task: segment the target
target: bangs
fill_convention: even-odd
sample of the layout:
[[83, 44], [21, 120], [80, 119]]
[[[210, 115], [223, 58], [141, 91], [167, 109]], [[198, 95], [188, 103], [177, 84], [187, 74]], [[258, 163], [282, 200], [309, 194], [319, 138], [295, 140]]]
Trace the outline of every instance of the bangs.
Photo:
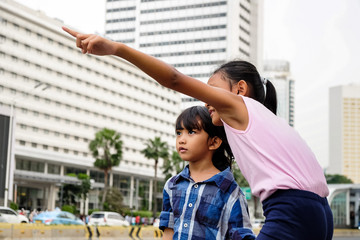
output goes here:
[[176, 130], [186, 129], [189, 130], [195, 129], [199, 130], [204, 129], [203, 122], [200, 117], [199, 109], [195, 108], [186, 109], [186, 110], [180, 114], [176, 121], [176, 125], [175, 126]]

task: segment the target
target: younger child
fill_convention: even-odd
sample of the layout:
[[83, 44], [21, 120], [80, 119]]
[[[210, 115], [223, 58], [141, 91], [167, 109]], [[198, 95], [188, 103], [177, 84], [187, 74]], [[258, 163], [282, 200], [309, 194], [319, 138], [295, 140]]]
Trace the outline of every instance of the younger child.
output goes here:
[[184, 110], [176, 120], [176, 148], [181, 158], [189, 163], [182, 172], [168, 180], [164, 186], [163, 197], [163, 210], [160, 216], [160, 227], [164, 232], [164, 239], [204, 239], [208, 240], [217, 239], [256, 239], [252, 232], [245, 198], [236, 182], [230, 169], [232, 154], [227, 143], [223, 127], [214, 126], [208, 111], [205, 107], [197, 106]]

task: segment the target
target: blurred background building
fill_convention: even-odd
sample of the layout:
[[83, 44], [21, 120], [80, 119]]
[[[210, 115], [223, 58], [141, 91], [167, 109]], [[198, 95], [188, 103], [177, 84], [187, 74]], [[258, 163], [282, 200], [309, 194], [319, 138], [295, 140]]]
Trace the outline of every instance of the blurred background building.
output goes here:
[[346, 176], [351, 179], [355, 183], [360, 184], [360, 85], [344, 85], [342, 86], [337, 86], [330, 88], [329, 101], [329, 140], [330, 138], [329, 147], [330, 151], [329, 156], [329, 166], [326, 173], [335, 174], [341, 174]]
[[[88, 203], [89, 208], [99, 208], [98, 192], [104, 187], [104, 173], [93, 166], [94, 160], [88, 149], [89, 142], [95, 138], [95, 132], [105, 127], [116, 130], [122, 135], [123, 145], [123, 159], [118, 167], [113, 168], [109, 179], [112, 186], [119, 188], [124, 197], [124, 203], [131, 208], [141, 209], [143, 202], [148, 202], [151, 207], [154, 161], [146, 159], [140, 151], [145, 148], [144, 142], [157, 136], [174, 147], [174, 122], [180, 111], [180, 95], [161, 86], [132, 65], [116, 57], [99, 57], [88, 55], [82, 55], [75, 45], [74, 39], [61, 30], [62, 22], [47, 17], [42, 13], [34, 11], [12, 1], [0, 1], [0, 109], [1, 137], [10, 136], [10, 142], [3, 138], [1, 143], [8, 143], [9, 151], [5, 154], [1, 154], [1, 181], [5, 195], [1, 195], [1, 206], [11, 200], [26, 209], [53, 209], [59, 205], [59, 192], [63, 184], [76, 183], [77, 178], [65, 176], [69, 173], [87, 173], [95, 182]], [[161, 207], [161, 187], [158, 201]], [[160, 170], [159, 177], [163, 178]]]
[[295, 81], [291, 78], [290, 63], [284, 60], [265, 60], [264, 63], [264, 71], [263, 76], [269, 79], [276, 89], [277, 95], [278, 104], [277, 115], [282, 118], [286, 119], [290, 126], [294, 127], [295, 95]]
[[[195, 1], [191, 0], [175, 1], [170, 0], [160, 1], [120, 1], [106, 0], [106, 17], [105, 32], [106, 36], [114, 40], [123, 42], [142, 51], [161, 59], [177, 68], [181, 72], [206, 82], [213, 71], [223, 63], [234, 58], [250, 61], [262, 71], [263, 41], [263, 0], [218, 0], [214, 1], [202, 0]], [[182, 96], [182, 102], [183, 108], [193, 105], [203, 104], [198, 101], [187, 96]]]

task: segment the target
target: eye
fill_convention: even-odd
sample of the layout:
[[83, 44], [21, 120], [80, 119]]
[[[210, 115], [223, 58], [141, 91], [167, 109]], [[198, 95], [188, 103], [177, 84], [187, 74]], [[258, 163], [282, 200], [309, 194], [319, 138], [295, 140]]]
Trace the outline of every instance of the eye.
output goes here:
[[180, 136], [181, 135], [181, 131], [177, 131], [175, 132], [176, 136]]
[[188, 133], [190, 135], [192, 135], [196, 133], [197, 132], [193, 130], [189, 130]]

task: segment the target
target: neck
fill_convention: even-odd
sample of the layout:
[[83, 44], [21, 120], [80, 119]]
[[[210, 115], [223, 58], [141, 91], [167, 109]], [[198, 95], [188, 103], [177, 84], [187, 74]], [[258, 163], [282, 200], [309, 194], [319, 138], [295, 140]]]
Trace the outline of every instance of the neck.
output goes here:
[[189, 162], [189, 168], [190, 174], [192, 178], [195, 182], [201, 182], [206, 180], [209, 179], [215, 175], [220, 172], [212, 163], [211, 159], [209, 163], [209, 161]]

